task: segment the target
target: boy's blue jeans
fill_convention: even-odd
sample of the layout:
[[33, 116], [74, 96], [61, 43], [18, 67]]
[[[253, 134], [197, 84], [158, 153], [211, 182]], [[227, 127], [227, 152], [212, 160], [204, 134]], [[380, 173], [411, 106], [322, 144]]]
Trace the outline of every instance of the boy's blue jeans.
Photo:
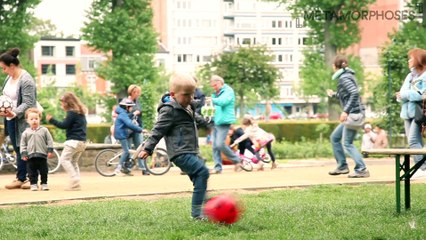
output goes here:
[[[345, 151], [355, 162], [355, 169], [354, 167], [355, 172], [361, 172], [367, 170], [361, 154], [353, 144], [353, 141], [357, 132], [357, 131], [352, 129], [348, 129], [341, 123], [335, 128], [330, 137], [331, 145], [332, 143], [333, 153], [337, 163], [337, 166], [340, 170], [348, 168], [348, 165], [346, 160]], [[343, 144], [341, 143], [343, 138]]]
[[177, 166], [183, 171], [187, 173], [194, 186], [192, 198], [192, 206], [191, 217], [197, 217], [202, 215], [202, 206], [205, 200], [206, 193], [207, 187], [207, 181], [209, 177], [209, 170], [205, 165], [203, 160], [199, 158], [197, 154], [182, 154], [173, 159], [173, 163]]
[[[421, 127], [416, 123], [415, 123], [414, 119], [407, 119], [405, 120], [404, 121], [404, 126], [407, 139], [409, 146], [410, 149], [416, 149], [423, 148], [424, 145], [423, 140], [421, 133]], [[416, 163], [422, 160], [424, 156], [425, 155], [413, 155], [414, 162]], [[426, 163], [424, 163], [419, 169], [426, 170]]]

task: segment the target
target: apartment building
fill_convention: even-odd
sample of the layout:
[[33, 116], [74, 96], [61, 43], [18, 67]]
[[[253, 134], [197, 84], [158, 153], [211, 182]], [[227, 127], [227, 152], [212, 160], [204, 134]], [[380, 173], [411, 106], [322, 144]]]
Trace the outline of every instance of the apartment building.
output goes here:
[[[154, 16], [154, 26], [159, 33], [160, 39], [170, 54], [171, 64], [167, 71], [185, 71], [195, 73], [200, 66], [209, 62], [211, 56], [241, 46], [260, 44], [267, 45], [274, 57], [273, 64], [279, 68], [282, 78], [277, 81], [280, 91], [280, 98], [274, 101], [272, 105], [272, 111], [281, 113], [285, 110], [287, 114], [296, 113], [302, 113], [313, 114], [315, 110], [315, 105], [319, 102], [319, 98], [311, 98], [307, 100], [298, 94], [298, 89], [300, 85], [299, 70], [303, 60], [302, 52], [307, 35], [307, 29], [298, 27], [285, 7], [273, 2], [266, 2], [258, 0], [213, 0], [207, 1], [185, 0], [153, 0]], [[265, 108], [265, 103], [261, 103], [251, 112], [256, 115], [263, 113]]]

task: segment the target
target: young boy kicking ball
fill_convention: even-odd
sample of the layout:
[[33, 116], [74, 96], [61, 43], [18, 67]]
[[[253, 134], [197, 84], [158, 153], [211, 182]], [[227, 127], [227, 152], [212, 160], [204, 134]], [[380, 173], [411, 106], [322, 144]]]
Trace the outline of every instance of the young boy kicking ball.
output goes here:
[[196, 83], [190, 75], [182, 74], [173, 74], [170, 79], [170, 97], [173, 99], [169, 102], [160, 104], [158, 108], [158, 118], [152, 130], [152, 134], [146, 141], [144, 147], [138, 157], [145, 158], [151, 155], [157, 143], [164, 137], [166, 143], [168, 155], [173, 163], [177, 166], [184, 172], [186, 172], [193, 183], [194, 188], [192, 198], [192, 208], [191, 215], [193, 219], [200, 220], [205, 219], [202, 213], [202, 206], [205, 199], [207, 185], [207, 181], [209, 177], [209, 170], [205, 165], [203, 160], [197, 155], [199, 151], [197, 125], [203, 126], [207, 126], [207, 122], [199, 115], [195, 111], [195, 107], [193, 103], [193, 99], [196, 87]]

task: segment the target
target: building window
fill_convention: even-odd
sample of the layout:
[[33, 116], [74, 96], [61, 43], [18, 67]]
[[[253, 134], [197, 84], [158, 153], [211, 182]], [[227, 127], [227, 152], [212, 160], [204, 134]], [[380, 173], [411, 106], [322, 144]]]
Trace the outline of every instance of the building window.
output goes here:
[[247, 44], [247, 45], [251, 44], [251, 39], [249, 38], [243, 38], [242, 40], [242, 44]]
[[54, 48], [56, 47], [52, 46], [42, 46], [42, 49], [41, 50], [42, 56], [54, 56]]
[[56, 65], [54, 64], [42, 64], [41, 67], [41, 71], [42, 75], [51, 74], [56, 75]]
[[276, 45], [276, 38], [272, 38], [272, 45]]
[[76, 73], [76, 65], [74, 64], [67, 64], [66, 67], [66, 75], [75, 75]]
[[276, 21], [272, 21], [272, 28], [276, 28]]
[[278, 62], [282, 62], [283, 60], [283, 56], [282, 55], [278, 55]]
[[282, 38], [278, 38], [278, 45], [282, 45]]
[[75, 56], [75, 47], [73, 46], [66, 46], [66, 56]]
[[282, 28], [282, 21], [277, 21], [278, 25], [278, 28]]
[[90, 70], [94, 70], [97, 66], [97, 64], [96, 60], [89, 60], [88, 63], [88, 67]]

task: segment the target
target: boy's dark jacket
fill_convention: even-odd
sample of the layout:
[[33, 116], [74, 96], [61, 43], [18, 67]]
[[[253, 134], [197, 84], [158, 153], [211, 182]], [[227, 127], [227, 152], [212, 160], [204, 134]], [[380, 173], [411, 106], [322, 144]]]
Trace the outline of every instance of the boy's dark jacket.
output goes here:
[[155, 147], [163, 136], [165, 139], [168, 156], [172, 160], [179, 155], [189, 153], [197, 154], [199, 153], [197, 125], [203, 127], [207, 126], [207, 121], [200, 115], [195, 112], [195, 107], [193, 103], [191, 103], [192, 115], [187, 111], [178, 103], [172, 100], [172, 101], [160, 104], [157, 110], [158, 112], [158, 118], [152, 130], [152, 134], [146, 141], [143, 148], [151, 155]]

